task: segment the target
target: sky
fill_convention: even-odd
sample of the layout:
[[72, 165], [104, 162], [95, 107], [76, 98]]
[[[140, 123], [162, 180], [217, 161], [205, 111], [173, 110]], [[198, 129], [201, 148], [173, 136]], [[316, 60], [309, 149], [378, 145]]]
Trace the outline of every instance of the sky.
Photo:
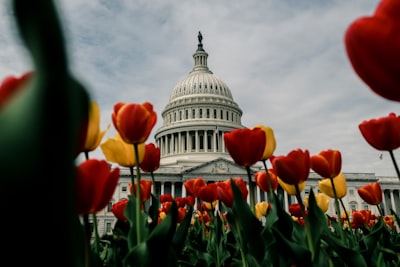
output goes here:
[[[148, 142], [154, 142], [154, 134], [163, 122], [161, 115], [176, 84], [188, 75], [194, 65], [193, 54], [197, 48], [197, 34], [201, 30], [204, 48], [209, 55], [208, 68], [228, 85], [235, 101], [243, 111], [242, 124], [250, 128], [260, 124], [273, 128], [277, 144], [275, 155], [285, 155], [297, 148], [309, 151], [312, 156], [326, 149], [336, 149], [342, 152], [342, 172], [374, 173], [378, 176], [396, 176], [389, 153], [379, 151], [371, 147], [361, 135], [358, 126], [362, 121], [386, 116], [391, 112], [399, 113], [400, 103], [387, 100], [375, 94], [355, 73], [345, 52], [344, 34], [348, 26], [357, 18], [372, 15], [379, 0], [263, 0], [234, 1], [230, 0], [194, 0], [190, 1], [160, 0], [149, 1], [143, 0], [55, 0], [61, 21], [72, 73], [87, 89], [92, 100], [97, 101], [101, 110], [101, 129], [111, 126], [104, 138], [113, 137], [116, 133], [111, 121], [113, 106], [116, 102], [136, 103], [151, 102], [159, 117]], [[29, 55], [21, 42], [10, 7], [10, 0], [0, 2], [0, 80], [10, 75], [19, 75], [32, 68]], [[105, 158], [99, 147], [89, 155], [96, 158]], [[396, 158], [400, 161], [400, 153], [395, 151]]]

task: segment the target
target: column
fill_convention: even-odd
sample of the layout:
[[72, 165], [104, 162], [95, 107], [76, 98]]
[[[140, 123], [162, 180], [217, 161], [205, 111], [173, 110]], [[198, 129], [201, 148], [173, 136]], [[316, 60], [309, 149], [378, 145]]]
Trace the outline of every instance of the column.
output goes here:
[[161, 190], [160, 195], [163, 195], [164, 193], [164, 183], [166, 182], [161, 182]]
[[189, 137], [189, 131], [186, 131], [186, 151], [184, 152], [189, 152], [189, 143], [190, 145], [189, 140], [190, 135]]
[[182, 147], [182, 136], [181, 132], [178, 132], [178, 143], [177, 141], [178, 145], [177, 150], [178, 153], [182, 153], [183, 152], [182, 149], [183, 145]]
[[197, 129], [195, 132], [195, 151], [198, 152], [199, 148], [199, 137]]
[[391, 206], [394, 211], [395, 211], [395, 205], [393, 193], [393, 190], [390, 190], [390, 196]]
[[171, 194], [175, 199], [175, 182], [171, 182]]

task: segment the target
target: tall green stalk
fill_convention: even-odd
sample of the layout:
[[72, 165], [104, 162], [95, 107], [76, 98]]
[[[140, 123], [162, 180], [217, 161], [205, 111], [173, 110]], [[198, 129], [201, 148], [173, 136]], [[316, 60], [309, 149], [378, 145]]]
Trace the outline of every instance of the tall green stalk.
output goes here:
[[248, 180], [250, 195], [250, 206], [251, 210], [255, 215], [255, 201], [254, 188], [254, 184], [252, 183], [250, 167], [248, 166], [246, 166], [246, 170], [248, 175]]

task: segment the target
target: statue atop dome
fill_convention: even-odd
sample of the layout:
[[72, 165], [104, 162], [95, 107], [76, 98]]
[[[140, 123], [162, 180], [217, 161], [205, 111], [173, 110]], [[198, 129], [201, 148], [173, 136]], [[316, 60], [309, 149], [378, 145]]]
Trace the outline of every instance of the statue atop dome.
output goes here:
[[198, 33], [198, 40], [199, 42], [197, 51], [204, 51], [202, 41], [203, 37], [200, 31]]

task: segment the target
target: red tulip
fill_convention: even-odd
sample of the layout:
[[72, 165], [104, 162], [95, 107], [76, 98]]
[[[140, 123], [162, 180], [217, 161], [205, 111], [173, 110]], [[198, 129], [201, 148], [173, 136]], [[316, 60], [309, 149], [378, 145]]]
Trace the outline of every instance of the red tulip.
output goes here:
[[289, 205], [288, 210], [289, 208], [289, 213], [293, 216], [298, 218], [303, 217], [302, 210], [301, 212], [301, 207], [299, 203], [297, 203]]
[[380, 184], [378, 182], [374, 182], [363, 186], [359, 188], [358, 189], [358, 193], [361, 198], [367, 203], [371, 205], [378, 205], [382, 203], [382, 192]]
[[352, 228], [357, 228], [361, 227], [368, 226], [368, 225], [370, 221], [371, 214], [371, 210], [353, 210], [352, 213], [352, 220], [351, 222]]
[[83, 215], [96, 213], [106, 207], [113, 195], [119, 179], [119, 169], [117, 168], [111, 171], [108, 163], [104, 160], [89, 159], [80, 164], [76, 169], [77, 170], [76, 183], [76, 197], [77, 213]]
[[303, 151], [300, 149], [291, 151], [287, 156], [278, 156], [274, 158], [272, 164], [273, 164], [273, 168], [276, 174], [281, 180], [287, 184], [291, 185], [295, 185], [305, 181], [308, 179], [310, 168], [310, 158], [308, 150]]
[[205, 186], [201, 187], [200, 187], [197, 193], [197, 197], [203, 201], [211, 203], [216, 200], [218, 199], [217, 186], [217, 184], [215, 183], [210, 183]]
[[173, 200], [173, 196], [169, 193], [161, 195], [160, 195], [159, 199], [160, 203], [168, 202], [172, 202]]
[[140, 104], [127, 104], [120, 102], [114, 105], [114, 112], [112, 115], [112, 121], [116, 129], [124, 141], [129, 144], [140, 144], [145, 142], [150, 134], [156, 122], [157, 118], [156, 112], [154, 111], [151, 103], [147, 102]]
[[381, 0], [373, 15], [360, 17], [350, 24], [345, 33], [345, 45], [348, 57], [355, 71], [362, 80], [377, 94], [389, 100], [400, 101], [400, 48], [400, 1], [396, 0]]
[[322, 151], [318, 154], [311, 156], [310, 160], [311, 168], [318, 174], [324, 178], [331, 178], [335, 177], [341, 172], [342, 160], [340, 151], [336, 150], [329, 149]]
[[16, 93], [20, 91], [20, 89], [24, 88], [26, 84], [30, 81], [33, 76], [33, 72], [26, 72], [21, 75], [21, 76], [17, 77], [13, 76], [9, 76], [4, 79], [0, 85], [0, 110]]
[[226, 147], [230, 155], [236, 164], [243, 166], [248, 167], [254, 164], [258, 161], [260, 161], [263, 156], [264, 151], [266, 142], [265, 132], [260, 128], [257, 127], [252, 129], [246, 128], [233, 130], [233, 131], [224, 133], [224, 139]]
[[385, 151], [391, 151], [396, 149], [400, 147], [400, 117], [394, 113], [390, 113], [388, 116], [375, 119], [368, 120], [363, 122], [359, 124], [359, 129], [362, 135], [367, 142], [373, 147], [378, 150]]
[[184, 182], [184, 186], [188, 194], [192, 196], [197, 197], [197, 194], [200, 188], [206, 186], [206, 184], [203, 178], [199, 177], [200, 178], [192, 179], [188, 180]]
[[[259, 171], [255, 173], [255, 181], [257, 185], [261, 190], [265, 192], [269, 192], [270, 190], [270, 188], [266, 171]], [[272, 168], [268, 170], [268, 171], [272, 188], [272, 190], [277, 190], [278, 186], [278, 180], [276, 175]]]
[[124, 214], [125, 210], [126, 207], [128, 203], [128, 199], [123, 199], [113, 204], [111, 208], [111, 211], [117, 219], [122, 221], [127, 222], [127, 219]]
[[153, 172], [157, 170], [159, 168], [160, 164], [160, 148], [156, 147], [154, 143], [149, 143], [145, 145], [145, 152], [143, 160], [140, 163], [140, 167], [143, 172]]
[[[231, 183], [231, 179], [227, 179], [227, 180], [216, 183], [218, 184], [218, 189], [217, 189], [219, 200], [221, 200], [227, 207], [231, 207], [233, 206], [234, 198]], [[232, 178], [233, 181], [239, 189], [244, 200], [246, 199], [248, 194], [248, 190], [246, 184], [246, 182], [241, 178]]]

